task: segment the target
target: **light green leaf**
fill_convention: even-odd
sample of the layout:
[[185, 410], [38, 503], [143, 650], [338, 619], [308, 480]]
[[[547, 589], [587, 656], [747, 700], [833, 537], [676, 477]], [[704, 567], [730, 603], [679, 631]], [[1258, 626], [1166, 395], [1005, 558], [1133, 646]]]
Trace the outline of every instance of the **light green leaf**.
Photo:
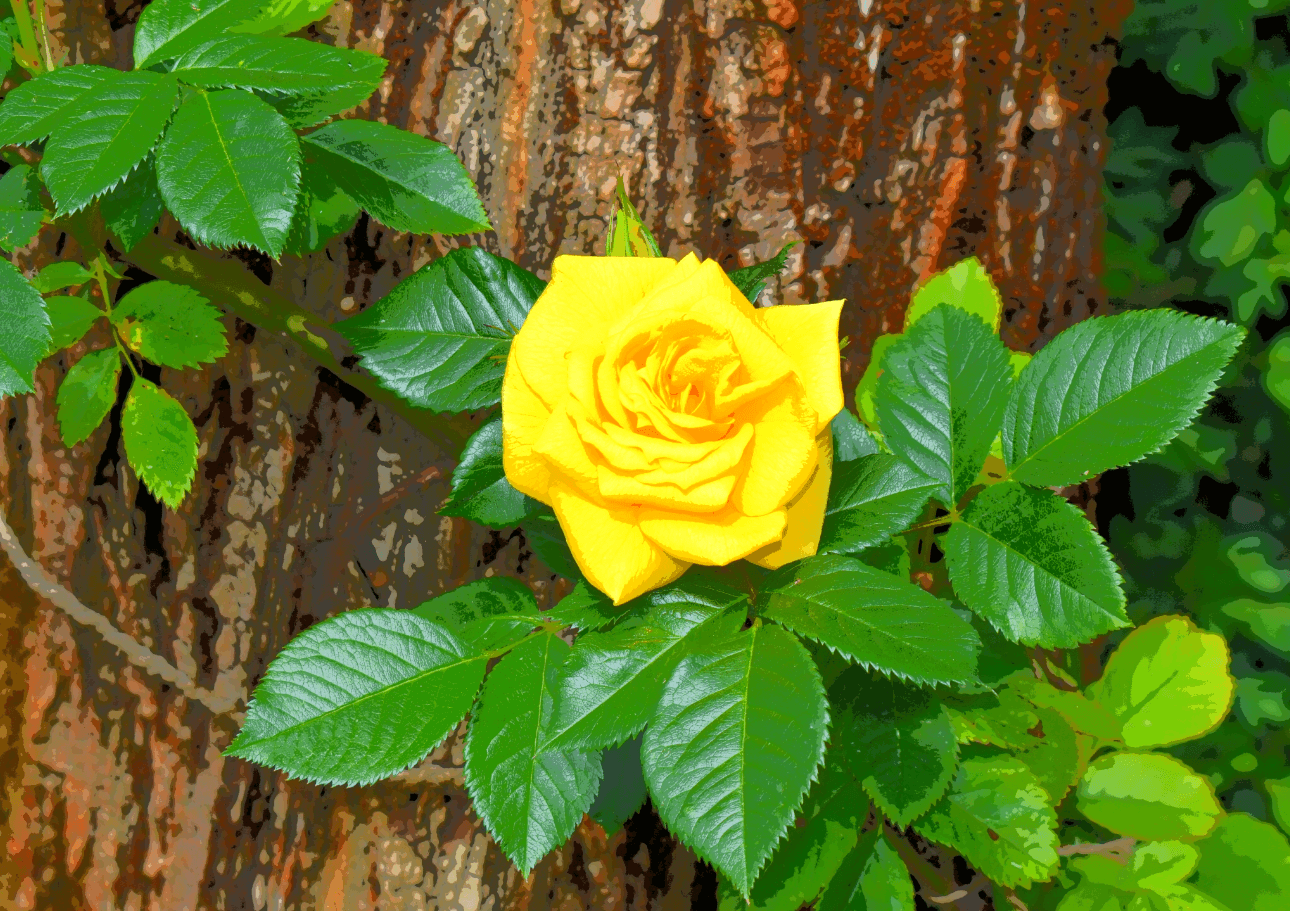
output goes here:
[[58, 68], [42, 74], [16, 87], [8, 93], [0, 107], [0, 145], [26, 145], [43, 140], [78, 107], [83, 98], [102, 85], [110, 84], [122, 78], [122, 72], [103, 66], [82, 64]]
[[1282, 911], [1290, 900], [1290, 843], [1275, 827], [1243, 813], [1234, 813], [1222, 820], [1210, 836], [1198, 845], [1201, 855], [1194, 886], [1236, 911]]
[[1200, 218], [1199, 230], [1194, 233], [1195, 249], [1201, 259], [1216, 260], [1224, 266], [1231, 266], [1244, 260], [1253, 252], [1260, 239], [1276, 229], [1276, 201], [1261, 177], [1254, 177], [1242, 190], [1214, 202]]
[[542, 506], [517, 490], [506, 479], [502, 462], [502, 415], [498, 414], [482, 425], [468, 440], [452, 473], [450, 494], [439, 511], [442, 515], [464, 517], [494, 528], [508, 528], [517, 525]]
[[448, 630], [464, 643], [480, 653], [495, 651], [517, 642], [548, 618], [539, 609], [531, 590], [519, 580], [505, 577], [491, 577], [455, 588], [413, 609], [414, 613]]
[[846, 556], [828, 555], [806, 560], [786, 568], [767, 581], [762, 616], [829, 647], [854, 663], [917, 683], [969, 682], [976, 679], [976, 656], [981, 644], [970, 624], [944, 603], [917, 586]]
[[1122, 738], [1127, 747], [1138, 749], [1171, 745], [1202, 736], [1220, 725], [1232, 706], [1235, 682], [1229, 672], [1230, 658], [1223, 636], [1200, 630], [1185, 616], [1158, 616], [1129, 634], [1112, 655], [1101, 678], [1088, 688], [1089, 696], [1110, 711], [1122, 723]]
[[112, 347], [87, 354], [70, 369], [60, 385], [57, 397], [59, 426], [64, 445], [71, 447], [87, 438], [103, 421], [116, 401], [118, 384], [122, 368], [121, 358], [117, 348]]
[[888, 835], [879, 824], [860, 838], [859, 843], [843, 863], [841, 872], [830, 884], [814, 907], [814, 911], [915, 911], [913, 886], [908, 869], [888, 840]]
[[808, 653], [794, 637], [775, 626], [754, 624], [751, 628], [720, 640], [709, 640], [681, 659], [667, 685], [643, 740], [642, 759], [646, 780], [656, 808], [668, 829], [723, 874], [746, 897], [773, 848], [789, 826], [823, 755], [828, 709], [819, 675]]
[[40, 198], [40, 180], [35, 170], [24, 163], [12, 166], [0, 179], [0, 247], [10, 253], [17, 247], [26, 245], [33, 239], [41, 227], [45, 213]]
[[360, 207], [342, 191], [326, 171], [306, 158], [302, 166], [301, 188], [289, 235], [284, 249], [285, 253], [301, 256], [320, 251], [336, 236], [349, 232], [354, 226], [361, 212]]
[[147, 157], [162, 135], [174, 109], [178, 93], [178, 85], [173, 75], [130, 71], [91, 90], [55, 127], [46, 145], [41, 165], [42, 176], [56, 205], [59, 216], [78, 211], [119, 184]]
[[1118, 834], [1146, 840], [1195, 840], [1209, 833], [1223, 814], [1210, 783], [1178, 760], [1164, 754], [1119, 752], [1103, 756], [1092, 763], [1080, 783], [1077, 792], [1077, 806], [1091, 821]]
[[1028, 731], [1034, 728], [1039, 722], [1033, 706], [1021, 698], [1012, 686], [1000, 688], [996, 693], [985, 693], [971, 697], [967, 703], [953, 703], [946, 707], [958, 742], [987, 744], [1009, 750], [1022, 749], [1027, 745], [1030, 738]]
[[[1130, 893], [1125, 893], [1106, 886], [1081, 881], [1075, 888], [1067, 892], [1057, 906], [1056, 911], [1126, 911], [1126, 902], [1131, 901], [1134, 896]], [[1134, 911], [1154, 911], [1149, 908], [1144, 909], [1139, 907]]]
[[225, 754], [285, 771], [291, 776], [322, 784], [368, 784], [394, 774], [424, 758], [456, 727], [473, 702], [488, 661], [444, 629], [410, 612], [384, 609], [360, 609], [344, 613], [311, 627], [291, 641], [270, 664], [250, 702], [242, 729]]
[[381, 223], [397, 231], [453, 235], [487, 231], [491, 226], [468, 173], [448, 146], [386, 124], [357, 119], [334, 122], [303, 137], [313, 157], [348, 194]]
[[71, 287], [77, 287], [93, 280], [95, 274], [79, 263], [71, 260], [62, 260], [50, 264], [40, 270], [32, 284], [40, 293], [45, 294]]
[[955, 591], [972, 610], [1013, 641], [1050, 648], [1072, 647], [1128, 623], [1120, 577], [1097, 531], [1077, 509], [1051, 492], [1026, 488], [1015, 482], [1004, 482], [985, 489], [968, 507], [961, 520], [952, 526], [945, 543], [948, 571]]
[[180, 57], [174, 64], [175, 75], [186, 84], [209, 88], [227, 87], [262, 91], [280, 95], [319, 95], [341, 86], [364, 85], [369, 95], [378, 87], [387, 64], [383, 58], [363, 51], [334, 47], [303, 39], [231, 34], [215, 38], [193, 48]]
[[45, 306], [51, 322], [51, 339], [48, 352], [50, 354], [69, 346], [80, 340], [98, 318], [105, 316], [105, 313], [81, 297], [71, 297], [59, 296], [45, 299]]
[[33, 391], [34, 369], [49, 349], [51, 339], [50, 320], [39, 293], [8, 260], [0, 259], [0, 398]]
[[755, 304], [763, 291], [768, 280], [778, 275], [784, 270], [789, 252], [800, 241], [791, 241], [783, 246], [777, 255], [770, 260], [731, 271], [728, 276], [749, 301]]
[[134, 377], [122, 416], [122, 438], [130, 465], [154, 495], [172, 509], [178, 508], [190, 488], [196, 470], [198, 444], [195, 427], [182, 405], [153, 383], [140, 377]]
[[999, 338], [975, 315], [943, 303], [920, 318], [884, 355], [884, 374], [876, 386], [874, 408], [886, 446], [939, 484], [934, 494], [945, 506], [954, 506], [976, 479], [999, 429], [1013, 379], [1007, 352]]
[[1056, 807], [1081, 778], [1091, 758], [1094, 744], [1091, 737], [1077, 733], [1059, 713], [1051, 709], [1035, 707], [1039, 725], [1034, 729], [1034, 736], [1027, 735], [1020, 750], [1012, 754], [1029, 767], [1050, 798], [1050, 804]]
[[641, 738], [637, 737], [618, 746], [607, 749], [602, 755], [603, 775], [597, 795], [587, 813], [594, 820], [604, 829], [607, 837], [612, 837], [643, 805], [648, 796], [640, 760]]
[[928, 690], [873, 675], [862, 668], [854, 667], [843, 673], [829, 689], [829, 700], [834, 712], [831, 741], [839, 760], [847, 765], [882, 812], [902, 829], [925, 812], [946, 793], [958, 763], [958, 748], [953, 725], [939, 698]]
[[860, 417], [871, 430], [877, 429], [878, 424], [874, 403], [874, 398], [878, 382], [884, 371], [885, 356], [888, 349], [905, 337], [902, 333], [888, 333], [879, 336], [873, 341], [867, 366], [855, 391], [855, 402]]
[[913, 827], [920, 835], [958, 850], [978, 870], [1000, 885], [1017, 886], [1050, 879], [1058, 863], [1055, 814], [1048, 804], [1049, 796], [1023, 762], [1008, 756], [997, 757], [964, 759], [947, 795]]
[[1282, 108], [1273, 112], [1264, 131], [1265, 146], [1269, 162], [1275, 167], [1283, 167], [1290, 159], [1290, 110]]
[[1152, 310], [1088, 319], [1061, 333], [1033, 358], [1018, 378], [1003, 423], [1003, 449], [1012, 479], [1035, 486], [1062, 486], [1079, 482], [1108, 469], [1126, 465], [1162, 448], [1194, 420], [1244, 336], [1244, 330], [1230, 324], [1166, 310]]
[[[191, 91], [180, 106], [157, 152], [158, 187], [167, 206], [193, 238], [216, 248], [245, 244], [277, 258], [285, 242], [295, 207], [300, 171], [300, 149], [293, 131], [274, 109], [255, 96], [237, 89], [211, 92]], [[205, 174], [205, 180], [193, 181], [193, 173]]]
[[465, 779], [475, 810], [502, 849], [525, 877], [544, 855], [565, 842], [592, 804], [601, 780], [601, 756], [596, 752], [542, 748], [543, 732], [551, 711], [556, 674], [570, 647], [556, 635], [548, 634], [523, 642], [506, 655], [490, 673], [471, 721], [465, 744]]
[[[555, 708], [547, 733], [551, 745], [596, 748], [618, 744], [638, 734], [651, 719], [668, 678], [687, 648], [716, 639], [726, 639], [740, 628], [746, 617], [746, 593], [714, 585], [714, 591], [696, 591], [686, 599], [640, 608], [605, 632], [588, 632], [579, 637], [555, 687]], [[683, 579], [681, 587], [696, 587]]]
[[1269, 804], [1273, 817], [1283, 832], [1290, 832], [1290, 776], [1279, 779], [1268, 779], [1264, 781], [1264, 787], [1269, 799]]
[[124, 343], [145, 358], [161, 366], [182, 368], [215, 361], [227, 353], [227, 342], [220, 311], [214, 307], [197, 291], [189, 286], [158, 280], [138, 286], [123, 296], [113, 309], [112, 320]]
[[265, 0], [154, 0], [142, 12], [136, 25], [133, 52], [136, 71], [163, 61], [175, 59], [192, 48], [234, 27], [254, 20], [266, 4]]
[[831, 424], [835, 462], [847, 462], [880, 452], [880, 448], [868, 430], [850, 410], [843, 408], [832, 420]]
[[902, 532], [917, 518], [936, 487], [936, 482], [911, 469], [902, 459], [883, 453], [877, 453], [854, 460], [835, 464], [818, 549], [818, 553], [854, 553], [888, 541], [892, 535]]
[[1076, 691], [1059, 690], [1048, 682], [1036, 679], [1028, 670], [1017, 673], [1009, 682], [1011, 689], [1015, 690], [1034, 706], [1053, 710], [1063, 717], [1074, 730], [1104, 741], [1120, 741], [1122, 732], [1120, 721], [1101, 704]]
[[976, 316], [990, 328], [991, 332], [997, 335], [1000, 329], [1003, 305], [1001, 297], [990, 276], [977, 257], [967, 257], [947, 270], [935, 274], [915, 292], [906, 311], [904, 332], [908, 333], [911, 327], [938, 305], [947, 304], [965, 312]]
[[419, 269], [380, 300], [356, 316], [334, 325], [363, 357], [362, 365], [375, 375], [379, 383], [413, 405], [441, 412], [477, 410], [500, 402], [501, 386], [511, 340], [544, 286], [540, 279], [513, 263], [476, 247], [457, 249]]
[[298, 31], [310, 24], [325, 17], [336, 0], [265, 0], [262, 10], [255, 19], [235, 26], [230, 30], [241, 33], [285, 35]]
[[103, 196], [100, 202], [100, 210], [106, 227], [116, 238], [123, 252], [129, 252], [144, 237], [152, 233], [158, 223], [165, 205], [158, 188], [155, 158], [149, 156], [120, 184]]
[[617, 203], [611, 226], [605, 255], [620, 257], [658, 257], [662, 255], [660, 248], [638, 213], [630, 198], [620, 174], [617, 184]]

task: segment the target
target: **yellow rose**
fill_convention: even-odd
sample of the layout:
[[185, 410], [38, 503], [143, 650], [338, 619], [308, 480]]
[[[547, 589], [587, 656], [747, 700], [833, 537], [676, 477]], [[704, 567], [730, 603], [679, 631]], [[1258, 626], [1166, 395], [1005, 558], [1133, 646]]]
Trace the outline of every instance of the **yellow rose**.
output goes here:
[[589, 581], [619, 604], [678, 578], [691, 564], [724, 565], [744, 557], [769, 569], [816, 553], [831, 476], [832, 452], [830, 421], [843, 406], [837, 329], [842, 301], [761, 309], [751, 306], [714, 260], [700, 261], [693, 253], [683, 259], [559, 256], [553, 264], [552, 278], [513, 341], [505, 373], [502, 398], [504, 470], [513, 487], [553, 507], [577, 563]]

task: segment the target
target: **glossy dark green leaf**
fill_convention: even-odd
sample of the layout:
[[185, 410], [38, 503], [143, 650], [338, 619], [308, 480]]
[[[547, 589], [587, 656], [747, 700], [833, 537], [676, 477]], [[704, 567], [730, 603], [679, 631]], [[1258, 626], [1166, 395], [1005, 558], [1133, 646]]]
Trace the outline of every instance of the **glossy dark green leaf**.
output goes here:
[[221, 312], [197, 291], [189, 286], [158, 280], [138, 286], [122, 296], [113, 309], [112, 320], [121, 338], [130, 349], [160, 366], [182, 368], [215, 361], [228, 351], [225, 327], [221, 321]]
[[883, 453], [877, 453], [834, 465], [818, 553], [854, 553], [886, 542], [909, 527], [920, 514], [937, 486], [937, 482], [920, 474], [899, 458]]
[[300, 192], [284, 252], [300, 256], [320, 251], [334, 238], [351, 230], [361, 213], [360, 207], [341, 190], [326, 171], [307, 159], [303, 162]]
[[755, 625], [730, 637], [706, 642], [682, 658], [668, 682], [644, 737], [642, 757], [646, 780], [655, 805], [668, 829], [709, 862], [746, 897], [773, 849], [791, 823], [822, 758], [828, 715], [822, 684], [809, 654], [792, 635], [773, 625]]
[[10, 253], [16, 247], [23, 246], [30, 242], [40, 229], [45, 213], [40, 197], [40, 179], [34, 168], [24, 164], [18, 164], [11, 167], [0, 179], [0, 248]]
[[334, 326], [363, 357], [362, 363], [382, 385], [415, 406], [442, 412], [475, 410], [498, 403], [510, 341], [544, 286], [540, 279], [510, 261], [475, 247], [458, 249], [416, 271], [386, 296], [358, 315]]
[[833, 419], [831, 424], [834, 444], [834, 456], [836, 462], [846, 462], [881, 452], [880, 448], [872, 435], [859, 419], [849, 409], [843, 408]]
[[392, 126], [365, 120], [349, 119], [334, 122], [302, 138], [314, 158], [348, 194], [382, 224], [399, 231], [453, 235], [487, 231], [491, 227], [469, 174], [448, 146]]
[[1125, 598], [1117, 569], [1096, 530], [1076, 508], [1051, 492], [1024, 487], [1015, 482], [1004, 482], [987, 488], [969, 505], [961, 520], [953, 525], [944, 543], [949, 573], [955, 591], [965, 604], [1013, 641], [1050, 648], [1069, 648], [1126, 625]]
[[546, 613], [548, 618], [564, 627], [571, 627], [583, 632], [603, 629], [624, 618], [633, 608], [633, 603], [615, 606], [611, 600], [584, 580], [579, 579], [572, 591]]
[[[157, 152], [158, 186], [168, 208], [195, 239], [215, 247], [246, 245], [277, 257], [284, 245], [295, 208], [300, 172], [300, 149], [293, 131], [274, 109], [254, 95], [237, 89], [211, 92], [191, 91], [181, 105]], [[204, 180], [193, 180], [193, 174], [206, 175]]]
[[262, 6], [261, 10], [254, 19], [234, 26], [232, 30], [239, 33], [274, 35], [286, 35], [300, 30], [312, 23], [324, 18], [335, 4], [336, 0], [267, 0]]
[[472, 718], [465, 746], [465, 779], [475, 810], [501, 848], [525, 876], [543, 856], [566, 841], [593, 802], [601, 779], [601, 757], [597, 751], [539, 748], [551, 709], [555, 677], [570, 648], [558, 635], [546, 634], [522, 643], [504, 657], [490, 673]]
[[148, 72], [131, 72], [105, 82], [87, 93], [59, 122], [50, 135], [41, 164], [42, 175], [60, 216], [81, 210], [98, 197], [120, 184], [152, 151], [170, 120], [178, 94], [178, 85], [173, 75]]
[[19, 393], [32, 392], [35, 367], [49, 349], [51, 338], [50, 321], [40, 294], [8, 260], [0, 259], [0, 398]]
[[840, 761], [848, 767], [884, 814], [902, 829], [925, 812], [946, 792], [958, 763], [958, 747], [953, 726], [939, 696], [929, 690], [875, 675], [861, 667], [853, 667], [838, 678], [829, 691], [829, 700], [834, 712], [831, 741]]
[[788, 242], [771, 260], [733, 270], [729, 273], [729, 277], [750, 302], [756, 303], [768, 280], [779, 274], [785, 268], [788, 254], [798, 241]]
[[840, 873], [831, 883], [814, 907], [814, 911], [915, 911], [913, 886], [908, 869], [889, 840], [889, 836], [879, 824], [862, 836], [854, 849], [843, 862]]
[[388, 777], [425, 758], [457, 725], [473, 704], [487, 661], [446, 630], [410, 612], [384, 609], [362, 609], [346, 612], [309, 628], [290, 642], [271, 663], [255, 691], [240, 732], [225, 754], [285, 771], [291, 776], [325, 784], [366, 784]]
[[172, 509], [178, 508], [190, 488], [196, 471], [198, 444], [195, 427], [182, 405], [164, 391], [146, 379], [134, 377], [122, 415], [122, 438], [129, 463], [137, 475], [154, 495]]
[[317, 95], [334, 90], [339, 86], [364, 85], [369, 95], [378, 86], [387, 65], [382, 57], [362, 51], [330, 46], [306, 39], [230, 34], [214, 38], [191, 49], [178, 58], [173, 66], [176, 77], [188, 84], [208, 88], [228, 87], [263, 91], [279, 95]]
[[939, 304], [920, 318], [884, 355], [883, 374], [877, 384], [873, 403], [886, 446], [939, 484], [934, 495], [945, 505], [953, 507], [975, 481], [998, 433], [1013, 379], [1007, 352], [1000, 340], [979, 317], [950, 304]]
[[443, 515], [464, 517], [493, 528], [513, 527], [541, 508], [541, 504], [516, 490], [506, 478], [502, 463], [502, 416], [498, 414], [484, 424], [470, 437], [452, 474], [450, 494], [439, 512]]
[[40, 75], [10, 91], [0, 106], [0, 145], [24, 145], [44, 140], [76, 108], [84, 97], [99, 87], [120, 80], [123, 75], [120, 71], [102, 66], [86, 64], [58, 68]]
[[116, 401], [118, 384], [122, 368], [120, 353], [115, 346], [87, 354], [70, 369], [59, 386], [57, 397], [59, 427], [64, 444], [70, 448], [87, 438], [102, 422]]
[[144, 237], [152, 233], [158, 223], [165, 205], [158, 188], [155, 159], [150, 155], [121, 183], [102, 197], [99, 207], [106, 227], [115, 237], [122, 252], [129, 252]]
[[365, 83], [349, 83], [317, 95], [279, 95], [263, 91], [255, 93], [276, 109], [293, 129], [300, 130], [315, 126], [333, 117], [344, 113], [364, 103], [372, 93]]
[[976, 656], [981, 644], [970, 624], [958, 616], [949, 606], [914, 584], [845, 556], [829, 555], [805, 560], [776, 574], [768, 581], [761, 615], [829, 647], [850, 660], [883, 673], [921, 683], [969, 682], [976, 679]]
[[153, 0], [142, 12], [135, 27], [133, 53], [136, 70], [168, 60], [173, 60], [192, 48], [240, 24], [253, 21], [267, 4], [264, 0]]
[[[522, 529], [529, 547], [537, 558], [556, 574], [572, 580], [582, 580], [582, 575], [571, 552], [563, 532], [553, 512], [546, 510], [538, 513], [525, 521]], [[612, 601], [605, 601], [612, 607]]]
[[643, 805], [647, 796], [640, 756], [641, 738], [637, 737], [622, 744], [605, 750], [602, 756], [603, 777], [595, 799], [587, 814], [602, 827], [608, 837], [612, 837]]
[[1062, 486], [1080, 482], [1107, 469], [1132, 463], [1162, 448], [1195, 419], [1244, 336], [1244, 330], [1231, 324], [1165, 310], [1154, 310], [1086, 320], [1061, 333], [1035, 356], [1019, 375], [1003, 423], [1003, 451], [1012, 479], [1035, 486]]
[[60, 296], [45, 299], [45, 306], [51, 322], [51, 337], [48, 354], [69, 346], [80, 340], [94, 323], [100, 318], [106, 316], [103, 312], [83, 298]]
[[499, 576], [481, 580], [458, 587], [416, 607], [414, 613], [447, 629], [462, 641], [481, 653], [497, 650], [517, 642], [545, 620], [530, 589], [518, 580]]

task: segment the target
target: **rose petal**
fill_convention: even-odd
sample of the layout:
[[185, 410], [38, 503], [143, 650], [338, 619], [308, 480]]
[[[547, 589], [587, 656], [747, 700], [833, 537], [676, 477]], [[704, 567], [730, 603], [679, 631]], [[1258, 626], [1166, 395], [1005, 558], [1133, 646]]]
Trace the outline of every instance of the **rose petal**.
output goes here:
[[826, 427], [816, 438], [818, 457], [816, 470], [800, 494], [788, 504], [786, 531], [782, 540], [748, 556], [750, 561], [769, 569], [775, 569], [790, 562], [814, 555], [817, 550], [830, 487], [833, 452], [831, 428]]
[[547, 461], [534, 452], [534, 446], [542, 434], [551, 413], [515, 365], [513, 349], [504, 376], [502, 393], [503, 425], [503, 470], [512, 486], [531, 497], [549, 505], [548, 492], [551, 476]]
[[802, 490], [815, 468], [817, 453], [814, 429], [816, 421], [815, 412], [802, 401], [804, 394], [794, 373], [790, 380], [783, 383], [765, 397], [740, 410], [736, 423], [749, 423], [755, 430], [745, 473], [733, 494], [732, 505], [746, 515], [764, 515], [782, 508]]
[[534, 447], [534, 452], [548, 461], [554, 474], [562, 476], [564, 480], [574, 482], [590, 493], [597, 489], [597, 469], [589, 457], [586, 447], [576, 431], [566, 400], [556, 407]]
[[784, 534], [786, 517], [783, 510], [763, 516], [749, 517], [729, 509], [710, 515], [684, 517], [658, 510], [642, 509], [640, 527], [647, 536], [673, 556], [693, 563], [721, 566], [742, 558], [778, 540]]
[[758, 310], [753, 318], [779, 346], [793, 363], [807, 394], [807, 400], [817, 414], [817, 433], [844, 407], [838, 346], [838, 329], [842, 300], [813, 304], [783, 305]]

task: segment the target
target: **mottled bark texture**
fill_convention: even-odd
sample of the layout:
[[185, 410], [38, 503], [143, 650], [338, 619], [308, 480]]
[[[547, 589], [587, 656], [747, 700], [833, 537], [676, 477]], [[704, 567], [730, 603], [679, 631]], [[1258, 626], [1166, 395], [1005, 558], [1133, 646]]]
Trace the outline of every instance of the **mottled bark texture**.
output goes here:
[[[767, 257], [790, 239], [802, 239], [769, 299], [786, 302], [846, 298], [847, 389], [859, 378], [873, 336], [899, 326], [906, 299], [921, 277], [970, 253], [981, 257], [1004, 291], [1006, 342], [1025, 350], [1099, 308], [1099, 194], [1106, 78], [1124, 0], [826, 0], [376, 0], [339, 4], [315, 37], [384, 54], [391, 62], [383, 88], [360, 112], [450, 143], [476, 177], [497, 232], [471, 239], [543, 273], [555, 252], [599, 252], [619, 173], [669, 254], [695, 249], [732, 267]], [[0, 712], [0, 905], [14, 909], [160, 911], [192, 909], [582, 909], [711, 907], [716, 878], [644, 814], [610, 840], [590, 821], [524, 881], [487, 837], [460, 785], [457, 739], [404, 779], [361, 789], [315, 788], [219, 755], [233, 726], [122, 660], [118, 652], [25, 589], [9, 566], [0, 567]], [[280, 341], [230, 318], [231, 352], [211, 368], [153, 374], [194, 416], [202, 442], [196, 486], [180, 510], [163, 509], [139, 484], [121, 453], [118, 410], [83, 445], [61, 446], [53, 401], [59, 380], [88, 347], [84, 341], [38, 368], [35, 393], [0, 403], [0, 499], [26, 550], [84, 602], [219, 696], [242, 703], [272, 656], [300, 629], [337, 611], [365, 605], [406, 606], [486, 573], [519, 574], [548, 602], [559, 590], [516, 533], [494, 534], [436, 514], [453, 458]], [[329, 320], [356, 313], [450, 244], [391, 232], [364, 218], [354, 232], [308, 260], [244, 258], [258, 277]], [[125, 67], [140, 3], [49, 0], [57, 55]], [[48, 238], [15, 257], [28, 271], [76, 250], [70, 238]]]

